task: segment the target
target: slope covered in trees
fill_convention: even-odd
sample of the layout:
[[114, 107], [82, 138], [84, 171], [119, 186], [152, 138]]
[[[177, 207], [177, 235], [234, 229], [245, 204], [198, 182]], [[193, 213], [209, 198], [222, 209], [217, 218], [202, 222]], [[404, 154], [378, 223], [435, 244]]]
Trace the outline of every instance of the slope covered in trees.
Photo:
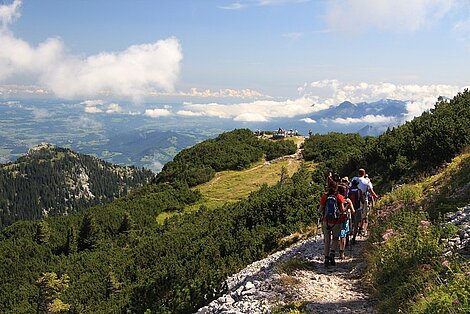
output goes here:
[[371, 137], [361, 137], [356, 134], [347, 134], [331, 133], [327, 135], [316, 135], [306, 140], [304, 155], [307, 160], [312, 160], [323, 163], [322, 171], [331, 170], [347, 175], [355, 175], [359, 166], [370, 170], [375, 182], [385, 187], [389, 187], [396, 182], [412, 180], [431, 171], [452, 159], [465, 147], [470, 144], [470, 91], [466, 90], [450, 100], [442, 100], [437, 102], [434, 108], [418, 117], [398, 127], [389, 130], [377, 138]]
[[[456, 243], [463, 243], [467, 238], [468, 222], [458, 221], [459, 228], [452, 224], [444, 224], [446, 213], [453, 212], [452, 217], [459, 216], [463, 207], [470, 205], [469, 188], [470, 172], [468, 150], [470, 146], [470, 91], [466, 90], [452, 99], [437, 102], [434, 108], [409, 122], [388, 131], [377, 138], [360, 138], [352, 134], [340, 134], [316, 135], [305, 142], [305, 157], [321, 163], [314, 177], [317, 182], [323, 182], [325, 171], [330, 170], [353, 175], [359, 167], [365, 167], [384, 192], [389, 191], [392, 186], [399, 187], [388, 193], [379, 201], [377, 215], [372, 217], [370, 243], [367, 254], [368, 262], [368, 276], [370, 289], [376, 298], [380, 313], [469, 313], [470, 288], [468, 256], [460, 252]], [[362, 145], [360, 150], [350, 146], [351, 140]], [[463, 151], [468, 151], [457, 157], [449, 164], [452, 159]], [[346, 147], [346, 152], [341, 147]]]
[[[317, 199], [314, 192], [321, 190], [314, 185], [309, 185], [310, 177], [305, 169], [294, 175], [292, 179], [286, 178], [273, 187], [264, 186], [245, 200], [213, 210], [202, 208], [194, 213], [172, 217], [162, 225], [157, 224], [155, 218], [160, 212], [177, 210], [199, 199], [199, 193], [189, 189], [187, 184], [176, 178], [167, 177], [168, 181], [154, 183], [133, 191], [130, 195], [103, 206], [92, 208], [81, 214], [47, 219], [37, 222], [19, 222], [3, 230], [0, 239], [0, 274], [5, 280], [0, 286], [0, 306], [8, 311], [14, 312], [33, 313], [37, 307], [47, 302], [38, 295], [38, 287], [34, 282], [44, 277], [46, 273], [53, 273], [62, 278], [67, 274], [67, 288], [60, 294], [60, 300], [74, 312], [111, 313], [131, 312], [142, 313], [149, 309], [154, 313], [191, 313], [219, 295], [224, 289], [222, 283], [225, 278], [251, 262], [265, 255], [277, 246], [277, 240], [315, 219], [315, 212], [312, 208]], [[198, 160], [199, 147], [195, 147], [187, 157], [189, 161]], [[247, 148], [248, 153], [255, 150], [262, 152], [258, 139], [253, 138], [253, 148]], [[245, 130], [238, 130], [222, 136], [231, 137], [240, 133], [248, 135]]]
[[[264, 145], [247, 130], [236, 130], [183, 151], [162, 172], [153, 183], [111, 203], [91, 208], [82, 213], [65, 217], [51, 217], [38, 222], [20, 222], [3, 229], [0, 237], [0, 307], [8, 312], [35, 313], [36, 309], [50, 301], [42, 299], [37, 282], [43, 282], [42, 278], [66, 278], [67, 282], [60, 294], [60, 301], [73, 312], [108, 313], [142, 313], [150, 309], [152, 313], [192, 313], [198, 308], [219, 296], [224, 289], [222, 282], [226, 277], [277, 248], [279, 239], [317, 220], [316, 206], [324, 188], [323, 172], [328, 166], [319, 167], [312, 183], [312, 174], [303, 168], [289, 179], [285, 178], [273, 187], [264, 186], [245, 200], [210, 210], [203, 208], [190, 214], [173, 216], [160, 225], [154, 219], [160, 212], [178, 210], [197, 201], [200, 197], [199, 193], [189, 188], [212, 177], [216, 171], [227, 169], [243, 169], [266, 154]], [[400, 173], [393, 172], [387, 157], [400, 155], [401, 145], [385, 150], [394, 140], [394, 135], [404, 131], [399, 127], [376, 139], [342, 135], [329, 135], [311, 138], [329, 145], [306, 145], [306, 156], [316, 156], [309, 149], [324, 149], [316, 161], [330, 161], [330, 166], [345, 174], [353, 173], [358, 165], [376, 169], [384, 184], [401, 178]], [[462, 118], [467, 119], [469, 110], [469, 92], [463, 92], [448, 103], [440, 103], [435, 110], [418, 119], [432, 131], [420, 139], [418, 143], [428, 143], [431, 155], [435, 144], [438, 158], [429, 159], [421, 154], [410, 154], [405, 163], [409, 168], [405, 174], [409, 177], [433, 168], [457, 153], [459, 148], [468, 145], [468, 137], [463, 133], [456, 132], [453, 136], [464, 137], [466, 141], [450, 140], [448, 150], [433, 142], [443, 119], [447, 121], [447, 114], [440, 112], [463, 106]], [[342, 159], [344, 151], [336, 144], [343, 139], [345, 151], [353, 139], [366, 142], [366, 150], [351, 150], [347, 158]], [[403, 127], [412, 130], [416, 122], [412, 121]], [[406, 140], [399, 138], [398, 143]]]
[[19, 220], [38, 219], [50, 215], [66, 215], [94, 205], [108, 202], [117, 197], [125, 195], [133, 188], [146, 182], [155, 175], [150, 171], [133, 167], [115, 166], [90, 156], [76, 153], [68, 149], [58, 148], [48, 144], [43, 144], [31, 149], [28, 154], [20, 158], [15, 162], [0, 166], [0, 229]]
[[207, 182], [213, 178], [216, 172], [226, 170], [240, 170], [245, 169], [250, 166], [253, 162], [259, 161], [264, 155], [267, 160], [274, 159], [281, 156], [295, 153], [297, 148], [293, 141], [275, 141], [259, 139], [248, 129], [241, 129], [221, 134], [217, 138], [208, 140], [182, 151], [170, 162], [165, 165], [161, 173], [159, 173], [156, 179], [156, 183], [175, 181], [180, 181], [192, 186]]

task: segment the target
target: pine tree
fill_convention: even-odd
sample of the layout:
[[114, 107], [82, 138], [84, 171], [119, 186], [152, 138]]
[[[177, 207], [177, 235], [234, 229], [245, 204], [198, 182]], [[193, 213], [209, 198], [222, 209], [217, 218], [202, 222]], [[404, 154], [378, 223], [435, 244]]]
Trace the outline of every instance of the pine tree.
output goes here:
[[128, 212], [125, 212], [123, 219], [118, 230], [119, 233], [127, 233], [131, 230], [133, 229], [134, 223], [134, 222], [131, 216]]
[[95, 248], [97, 240], [97, 229], [95, 220], [91, 213], [87, 212], [84, 216], [82, 222], [79, 232], [78, 242], [77, 247], [77, 251], [89, 250], [93, 250]]
[[282, 165], [280, 177], [279, 184], [281, 187], [285, 185], [287, 182], [289, 178], [288, 171], [286, 167]]
[[77, 251], [77, 244], [76, 231], [74, 226], [72, 226], [68, 229], [67, 234], [67, 238], [65, 248], [65, 254], [67, 255], [78, 252]]
[[110, 271], [112, 272], [109, 272], [106, 278], [106, 296], [108, 299], [111, 295], [119, 293], [121, 291], [121, 287], [122, 285], [118, 280], [114, 272]]
[[61, 293], [68, 287], [69, 281], [69, 276], [65, 274], [58, 278], [57, 274], [53, 272], [47, 272], [37, 279], [36, 283], [39, 288], [38, 298], [37, 303], [37, 314], [44, 313], [61, 313], [66, 312], [70, 309], [70, 305], [67, 304], [60, 300]]
[[36, 231], [34, 239], [38, 244], [48, 244], [49, 242], [50, 235], [51, 233], [49, 225], [46, 221], [42, 220], [37, 223], [36, 227]]

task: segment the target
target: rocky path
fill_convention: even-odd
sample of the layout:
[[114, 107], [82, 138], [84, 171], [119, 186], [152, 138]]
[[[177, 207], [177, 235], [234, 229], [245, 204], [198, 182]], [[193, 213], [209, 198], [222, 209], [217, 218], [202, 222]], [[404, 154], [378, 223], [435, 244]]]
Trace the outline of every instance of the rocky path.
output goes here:
[[318, 236], [299, 243], [289, 248], [271, 255], [250, 265], [240, 272], [227, 279], [228, 292], [224, 295], [207, 306], [200, 309], [197, 313], [201, 314], [218, 313], [234, 314], [241, 313], [271, 313], [276, 309], [280, 309], [287, 306], [298, 308], [305, 313], [376, 313], [372, 306], [372, 301], [361, 284], [361, 279], [365, 264], [361, 257], [361, 253], [364, 239], [360, 239], [351, 251], [347, 250], [345, 260], [337, 260], [337, 265], [326, 268], [323, 264], [323, 240]]

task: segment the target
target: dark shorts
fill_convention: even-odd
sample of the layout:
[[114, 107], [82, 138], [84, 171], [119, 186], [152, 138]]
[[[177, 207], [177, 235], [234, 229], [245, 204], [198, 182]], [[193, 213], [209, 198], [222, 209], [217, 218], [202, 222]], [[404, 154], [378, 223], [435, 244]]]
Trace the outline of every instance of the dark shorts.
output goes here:
[[334, 224], [335, 225], [330, 224], [326, 224], [328, 223], [324, 221], [323, 220], [322, 227], [323, 234], [325, 238], [332, 234], [334, 238], [339, 238], [341, 231], [341, 229], [342, 223]]

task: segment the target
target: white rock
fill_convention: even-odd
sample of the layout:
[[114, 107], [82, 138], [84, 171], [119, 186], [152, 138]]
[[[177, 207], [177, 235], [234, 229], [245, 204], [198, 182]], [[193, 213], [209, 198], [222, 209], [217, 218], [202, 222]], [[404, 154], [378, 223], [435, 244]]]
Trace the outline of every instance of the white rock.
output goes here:
[[245, 285], [245, 290], [250, 290], [255, 288], [255, 285], [250, 281], [248, 281]]

